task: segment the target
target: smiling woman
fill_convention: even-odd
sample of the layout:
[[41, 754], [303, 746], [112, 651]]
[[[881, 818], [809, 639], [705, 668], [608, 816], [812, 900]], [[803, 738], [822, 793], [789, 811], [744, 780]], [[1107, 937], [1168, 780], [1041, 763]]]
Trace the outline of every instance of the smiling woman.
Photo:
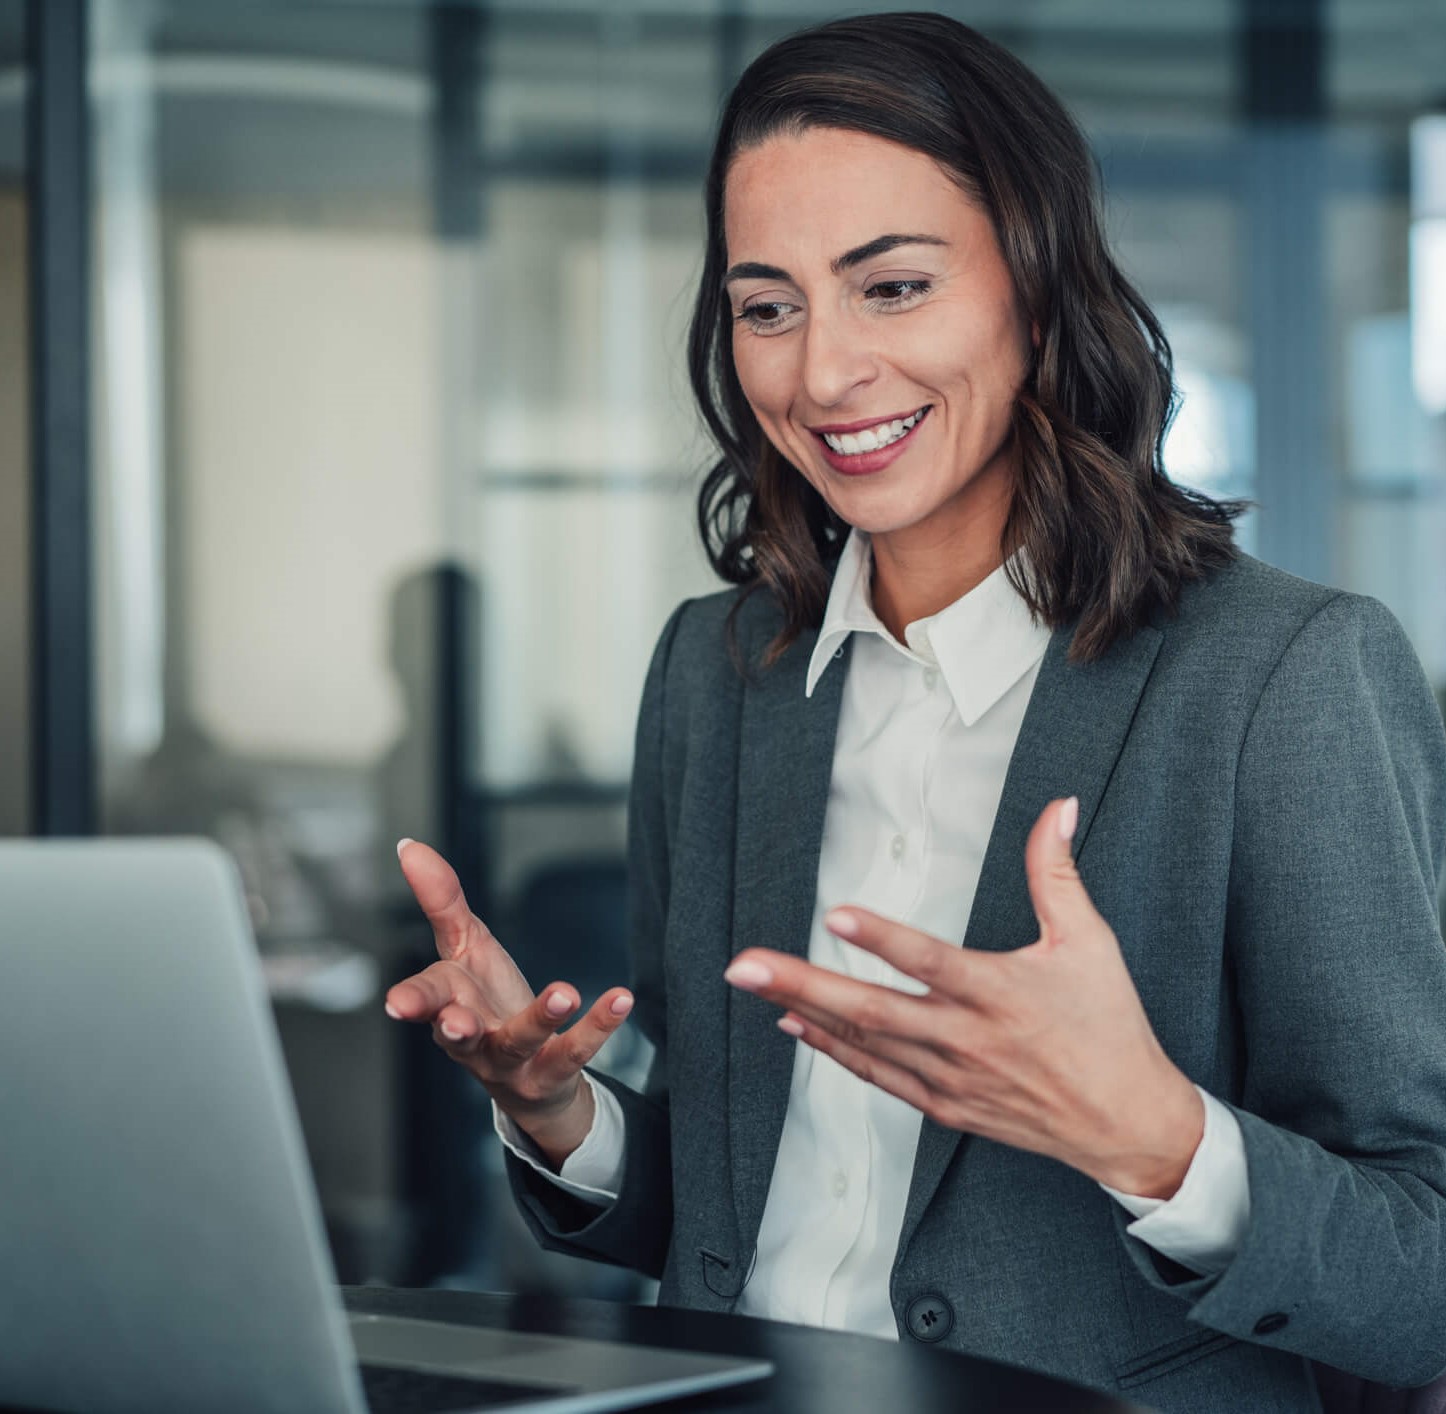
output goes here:
[[[954, 601], [997, 566], [1002, 543], [1012, 584], [1048, 625], [1077, 622], [1071, 657], [1086, 661], [1175, 601], [1182, 586], [1232, 558], [1230, 522], [1247, 507], [1178, 488], [1163, 475], [1160, 455], [1174, 400], [1169, 347], [1152, 312], [1116, 267], [1102, 239], [1089, 147], [1060, 103], [1025, 66], [988, 42], [960, 43], [954, 24], [931, 15], [895, 16], [842, 22], [782, 42], [748, 69], [725, 109], [705, 189], [709, 241], [689, 340], [693, 391], [722, 452], [700, 496], [699, 520], [716, 571], [733, 583], [769, 588], [785, 607], [786, 625], [769, 650], [772, 658], [821, 614], [841, 540], [862, 497], [893, 502], [906, 485], [908, 506], [891, 505], [877, 530], [899, 531], [902, 517], [929, 505], [918, 534], [874, 542], [876, 590], [890, 627]], [[853, 433], [932, 407], [930, 377], [953, 388], [915, 438], [912, 467], [948, 448], [950, 485], [926, 487], [901, 469], [836, 505], [843, 475], [884, 470], [865, 445], [830, 460], [819, 435], [837, 426]], [[969, 520], [976, 528], [951, 554], [953, 573], [907, 589], [909, 547], [948, 535]], [[796, 440], [784, 440], [771, 410], [788, 404]], [[759, 347], [747, 335], [786, 336], [787, 348]]]
[[[725, 276], [733, 322], [731, 350], [740, 388], [773, 453], [758, 474], [805, 478], [837, 520], [872, 537], [875, 610], [899, 639], [905, 624], [939, 611], [996, 569], [1018, 468], [1012, 431], [1014, 406], [1030, 365], [1031, 338], [989, 217], [933, 159], [896, 143], [837, 128], [813, 128], [771, 138], [739, 154], [729, 170], [725, 222], [728, 257], [744, 256]], [[882, 210], [914, 235], [872, 235]], [[773, 263], [747, 258], [754, 251], [778, 257]], [[950, 545], [946, 560], [931, 547]]]
[[[699, 525], [728, 591], [681, 605], [664, 630], [644, 689], [629, 810], [633, 988], [613, 987], [565, 1031], [581, 1000], [566, 980], [533, 993], [433, 850], [404, 841], [401, 867], [433, 924], [442, 960], [388, 994], [393, 1016], [419, 1022], [490, 1091], [523, 1215], [541, 1243], [659, 1276], [662, 1302], [929, 1341], [1138, 1396], [1162, 1410], [1320, 1411], [1312, 1360], [1396, 1385], [1426, 1382], [1446, 1366], [1446, 971], [1434, 904], [1446, 831], [1446, 735], [1421, 669], [1396, 622], [1377, 602], [1292, 578], [1236, 551], [1230, 522], [1240, 509], [1173, 486], [1159, 464], [1173, 394], [1169, 346], [1102, 244], [1086, 144], [1057, 100], [1014, 58], [953, 20], [915, 13], [841, 20], [779, 42], [744, 72], [724, 112], [706, 185], [707, 251], [690, 337], [690, 375], [720, 454], [699, 495]], [[583, 1067], [631, 1012], [656, 1049], [645, 1095]]]

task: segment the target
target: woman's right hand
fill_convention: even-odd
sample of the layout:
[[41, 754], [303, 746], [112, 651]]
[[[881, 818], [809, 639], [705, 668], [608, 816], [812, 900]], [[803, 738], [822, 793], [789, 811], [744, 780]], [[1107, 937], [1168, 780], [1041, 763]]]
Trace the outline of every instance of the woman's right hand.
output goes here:
[[555, 1169], [587, 1136], [593, 1121], [593, 1095], [580, 1072], [629, 1014], [634, 999], [625, 988], [611, 988], [563, 1035], [557, 1030], [581, 1006], [577, 989], [564, 982], [551, 983], [535, 995], [507, 952], [467, 904], [455, 871], [434, 849], [413, 840], [403, 840], [397, 849], [402, 871], [433, 930], [439, 961], [390, 988], [385, 1010], [396, 1019], [430, 1024], [436, 1044], [477, 1078], [498, 1105], [532, 1139]]

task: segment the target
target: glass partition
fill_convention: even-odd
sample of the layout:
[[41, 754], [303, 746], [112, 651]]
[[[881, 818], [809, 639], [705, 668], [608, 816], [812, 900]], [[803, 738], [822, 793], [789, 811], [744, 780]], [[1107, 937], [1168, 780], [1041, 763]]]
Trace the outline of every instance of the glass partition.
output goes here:
[[[604, 959], [590, 986], [622, 979], [621, 848], [634, 712], [652, 640], [677, 600], [715, 588], [693, 530], [692, 501], [707, 454], [688, 395], [681, 345], [701, 253], [700, 183], [712, 124], [731, 77], [773, 37], [836, 12], [806, 3], [261, 3], [237, 7], [93, 0], [97, 597], [103, 820], [111, 832], [201, 831], [229, 846], [246, 883], [343, 1277], [527, 1287], [562, 1281], [628, 1295], [627, 1279], [539, 1255], [484, 1186], [500, 1182], [486, 1107], [419, 1035], [384, 1021], [380, 990], [427, 958], [430, 943], [394, 865], [399, 835], [432, 840], [455, 860], [476, 905], [539, 983]], [[1404, 621], [1437, 684], [1446, 682], [1442, 420], [1418, 330], [1440, 317], [1433, 224], [1444, 216], [1425, 116], [1438, 98], [1446, 16], [1433, 4], [1328, 3], [1289, 80], [1311, 101], [1275, 111], [1269, 55], [1237, 0], [1149, 8], [1122, 3], [1033, 7], [982, 0], [966, 16], [1030, 61], [1078, 113], [1100, 157], [1109, 226], [1125, 269], [1160, 313], [1174, 345], [1183, 400], [1166, 449], [1173, 474], [1210, 492], [1260, 501], [1240, 529], [1247, 549], [1385, 600]], [[4, 292], [24, 288], [5, 230], [21, 230], [7, 162], [18, 110], [0, 0], [0, 360], [19, 326]], [[13, 422], [0, 416], [0, 495], [14, 450]], [[606, 1063], [636, 1074], [643, 1051], [620, 1041]]]
[[1439, 693], [1446, 693], [1446, 395], [1441, 386], [1441, 350], [1446, 347], [1446, 126], [1446, 17], [1437, 6], [1392, 5], [1390, 24], [1361, 5], [1336, 0], [1328, 6], [1333, 41], [1328, 68], [1337, 174], [1326, 218], [1328, 346], [1332, 354], [1329, 425], [1339, 480], [1338, 583], [1380, 597], [1403, 622]]

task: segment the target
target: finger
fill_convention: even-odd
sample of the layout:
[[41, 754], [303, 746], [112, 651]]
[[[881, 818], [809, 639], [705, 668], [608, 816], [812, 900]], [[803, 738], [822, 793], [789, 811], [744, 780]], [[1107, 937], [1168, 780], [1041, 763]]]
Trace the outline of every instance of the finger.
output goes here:
[[440, 956], [445, 959], [460, 959], [472, 944], [478, 932], [487, 932], [468, 905], [456, 873], [443, 857], [429, 846], [414, 840], [402, 840], [398, 846], [398, 860], [407, 882], [432, 927]]
[[[785, 1016], [800, 1020], [858, 1051], [867, 1053], [917, 1075], [932, 1091], [951, 1094], [958, 1087], [962, 1073], [958, 1046], [949, 1047], [934, 1033], [944, 1017], [930, 1016], [931, 1035], [897, 1036], [884, 1032], [865, 1030], [846, 1017], [816, 1010], [802, 1003], [789, 1009]], [[957, 1032], [957, 1010], [952, 1020]]]
[[831, 932], [880, 958], [899, 971], [954, 1000], [967, 1003], [985, 993], [994, 981], [990, 955], [969, 951], [911, 927], [853, 905], [831, 908], [823, 920]]
[[548, 987], [527, 1007], [491, 1030], [486, 1039], [487, 1050], [503, 1068], [515, 1068], [533, 1059], [545, 1044], [576, 1010], [580, 1003], [576, 990], [564, 984], [553, 984]]
[[495, 1022], [502, 1015], [491, 1005], [479, 984], [464, 968], [453, 962], [438, 962], [392, 986], [386, 994], [385, 1009], [394, 1019], [412, 1021], [434, 1021], [443, 1008], [454, 1002], [489, 1017]]
[[499, 1015], [509, 1015], [527, 1006], [534, 999], [532, 990], [508, 954], [484, 923], [470, 910], [455, 871], [440, 854], [423, 843], [408, 839], [398, 843], [398, 856], [402, 871], [430, 924], [440, 958], [460, 963], [485, 985]]
[[1070, 846], [1078, 819], [1078, 799], [1052, 800], [1036, 821], [1026, 842], [1025, 863], [1030, 895], [1043, 940], [1050, 941], [1076, 934], [1099, 917], [1078, 873]]
[[632, 1011], [634, 998], [625, 988], [614, 988], [603, 994], [583, 1016], [566, 1031], [553, 1037], [543, 1049], [538, 1059], [539, 1078], [546, 1082], [560, 1082], [567, 1079], [591, 1062], [607, 1040], [621, 1028]]
[[476, 1050], [486, 1035], [486, 1025], [482, 1017], [472, 1010], [456, 1003], [450, 1003], [439, 1011], [433, 1019], [433, 1038], [442, 1048], [455, 1057], [470, 1055]]
[[927, 1029], [926, 1001], [896, 989], [864, 982], [824, 969], [799, 958], [762, 949], [747, 949], [735, 958], [723, 975], [730, 984], [784, 1007], [799, 1007], [845, 1019], [863, 1034], [887, 1034], [915, 1038]]
[[780, 1020], [780, 1027], [814, 1049], [828, 1056], [864, 1081], [888, 1092], [927, 1115], [932, 1115], [937, 1107], [935, 1093], [918, 1074], [873, 1052], [854, 1046], [792, 1011]]

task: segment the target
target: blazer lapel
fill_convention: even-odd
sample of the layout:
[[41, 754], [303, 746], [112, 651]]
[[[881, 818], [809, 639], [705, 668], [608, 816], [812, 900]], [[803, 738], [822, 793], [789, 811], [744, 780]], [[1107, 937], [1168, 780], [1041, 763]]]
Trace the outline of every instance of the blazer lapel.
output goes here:
[[[1079, 859], [1163, 638], [1157, 628], [1143, 627], [1093, 665], [1070, 665], [1066, 658], [1072, 627], [1053, 632], [1012, 753], [963, 944], [974, 950], [1006, 951], [1030, 944], [1039, 936], [1024, 869], [1024, 844], [1039, 814], [1051, 799], [1077, 794], [1081, 807], [1073, 850]], [[925, 1119], [921, 1128], [899, 1246], [902, 1255], [964, 1136]]]
[[[779, 662], [745, 686], [740, 726], [734, 891], [733, 951], [756, 945], [803, 956], [808, 950], [836, 732], [849, 650], [823, 674], [811, 698], [805, 696], [806, 673], [816, 634], [802, 635]], [[732, 1184], [739, 1224], [740, 1260], [746, 1264], [756, 1239], [776, 1157], [789, 1094], [796, 1042], [777, 1030], [778, 1007], [730, 987], [728, 1087]]]

